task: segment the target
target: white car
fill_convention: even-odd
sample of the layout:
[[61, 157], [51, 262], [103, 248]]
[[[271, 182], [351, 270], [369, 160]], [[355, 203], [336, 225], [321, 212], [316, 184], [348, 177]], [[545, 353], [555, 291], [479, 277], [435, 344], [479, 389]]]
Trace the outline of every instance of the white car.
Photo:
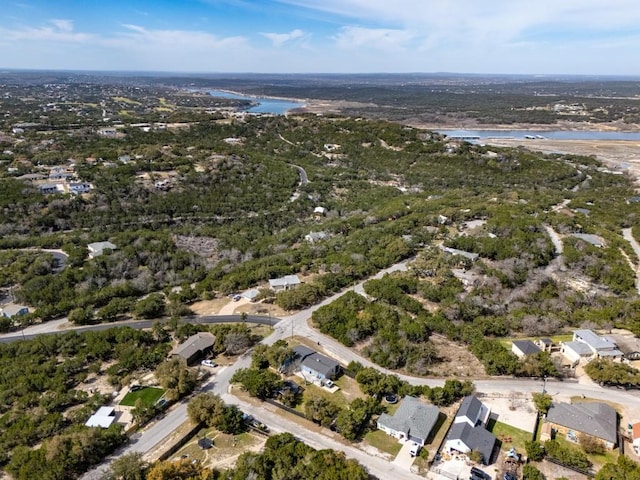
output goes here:
[[203, 360], [202, 359], [201, 365], [213, 368], [217, 366], [217, 365], [214, 361], [207, 359]]

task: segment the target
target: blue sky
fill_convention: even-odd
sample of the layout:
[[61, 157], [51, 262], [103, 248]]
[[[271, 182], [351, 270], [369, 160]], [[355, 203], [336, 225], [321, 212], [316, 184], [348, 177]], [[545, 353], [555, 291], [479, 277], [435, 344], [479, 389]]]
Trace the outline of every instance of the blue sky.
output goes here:
[[202, 72], [314, 73], [430, 72], [550, 74], [640, 75], [640, 0], [212, 0], [0, 0], [0, 68], [111, 70]]

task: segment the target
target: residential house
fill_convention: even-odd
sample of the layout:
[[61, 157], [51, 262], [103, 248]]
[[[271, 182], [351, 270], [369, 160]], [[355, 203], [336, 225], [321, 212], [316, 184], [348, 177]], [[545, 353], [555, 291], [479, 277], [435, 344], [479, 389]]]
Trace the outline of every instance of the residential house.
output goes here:
[[384, 413], [380, 415], [377, 424], [377, 428], [392, 436], [402, 443], [408, 440], [423, 446], [437, 422], [440, 413], [437, 407], [423, 403], [416, 398], [411, 396], [405, 396], [395, 413], [391, 415]]
[[604, 336], [599, 336], [592, 331], [587, 329], [583, 329], [574, 331], [572, 340], [582, 342], [589, 346], [594, 356], [600, 358], [604, 357], [612, 359], [618, 358], [622, 358], [623, 354], [618, 348], [615, 342], [612, 338]]
[[116, 250], [118, 246], [108, 241], [104, 241], [100, 242], [94, 242], [87, 245], [89, 252], [89, 258], [93, 259], [94, 258], [103, 254], [105, 250]]
[[26, 306], [11, 303], [6, 305], [0, 310], [3, 317], [7, 318], [11, 318], [28, 314], [30, 309]]
[[339, 374], [341, 367], [339, 363], [334, 360], [323, 355], [303, 345], [298, 345], [292, 349], [295, 355], [296, 362], [299, 362], [300, 370], [303, 377], [308, 381], [318, 381], [322, 383], [326, 379], [333, 380]]
[[200, 332], [191, 336], [185, 341], [173, 349], [169, 354], [170, 357], [177, 357], [182, 358], [186, 361], [188, 365], [191, 364], [211, 351], [215, 343], [216, 336], [209, 332]]
[[551, 353], [552, 349], [553, 349], [554, 343], [550, 338], [540, 338], [537, 343], [539, 348], [543, 351]]
[[516, 340], [512, 342], [511, 351], [519, 358], [523, 358], [530, 355], [534, 355], [540, 352], [541, 350], [535, 343], [530, 340]]
[[309, 234], [305, 235], [304, 239], [308, 242], [312, 244], [326, 239], [330, 237], [329, 236], [326, 232], [322, 231], [320, 232], [310, 232]]
[[76, 195], [90, 192], [91, 188], [91, 184], [83, 182], [73, 182], [69, 183], [69, 193]]
[[84, 426], [93, 427], [109, 428], [116, 419], [115, 408], [113, 407], [102, 406], [89, 418]]
[[486, 429], [486, 424], [492, 411], [475, 396], [471, 395], [464, 398], [459, 408], [453, 423], [445, 439], [444, 449], [450, 453], [455, 451], [466, 454], [472, 451], [476, 451], [480, 453], [482, 457], [482, 461], [485, 465], [491, 463], [496, 442], [496, 437]]
[[561, 342], [561, 353], [570, 361], [572, 365], [576, 365], [583, 359], [587, 361], [593, 357], [593, 353], [589, 346], [582, 342], [576, 341], [570, 341], [566, 342]]
[[112, 137], [116, 135], [117, 132], [115, 128], [111, 127], [106, 127], [98, 129], [97, 133], [102, 136], [108, 137]]
[[294, 288], [301, 283], [297, 275], [287, 275], [280, 278], [273, 279], [269, 279], [269, 284], [270, 288], [276, 292], [280, 291], [287, 290]]
[[604, 403], [596, 402], [588, 402], [572, 404], [554, 401], [546, 415], [545, 422], [549, 424], [552, 430], [551, 435], [561, 435], [568, 440], [577, 443], [581, 434], [600, 440], [607, 449], [613, 449], [617, 444], [617, 432], [618, 428], [616, 411], [610, 406]]
[[623, 354], [625, 359], [631, 361], [640, 360], [640, 338], [630, 335], [617, 334], [610, 337], [617, 345], [619, 349]]
[[43, 194], [65, 193], [64, 185], [59, 183], [55, 184], [56, 183], [47, 183], [38, 185], [38, 191]]

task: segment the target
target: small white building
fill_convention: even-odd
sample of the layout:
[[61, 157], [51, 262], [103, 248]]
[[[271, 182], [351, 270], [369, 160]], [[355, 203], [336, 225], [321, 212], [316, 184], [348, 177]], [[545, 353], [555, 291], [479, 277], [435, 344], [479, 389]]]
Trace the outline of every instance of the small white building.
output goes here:
[[94, 427], [109, 428], [116, 419], [114, 407], [109, 407], [103, 406], [98, 409], [97, 412], [90, 417], [85, 424], [85, 426]]

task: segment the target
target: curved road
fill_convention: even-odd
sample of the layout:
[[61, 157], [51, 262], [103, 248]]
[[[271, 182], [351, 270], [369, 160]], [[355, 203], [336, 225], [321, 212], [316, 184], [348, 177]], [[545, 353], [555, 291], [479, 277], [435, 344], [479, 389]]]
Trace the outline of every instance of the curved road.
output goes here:
[[[249, 351], [234, 364], [223, 368], [202, 386], [201, 390], [218, 394], [228, 403], [236, 404], [261, 420], [274, 432], [288, 431], [315, 448], [329, 448], [342, 451], [349, 457], [357, 460], [368, 468], [371, 473], [379, 478], [416, 479], [420, 477], [386, 460], [344, 443], [330, 432], [317, 433], [274, 413], [278, 409], [265, 403], [257, 407], [245, 403], [228, 392], [231, 377], [238, 369], [249, 367], [251, 360]], [[253, 323], [272, 324], [276, 321], [274, 332], [262, 341], [268, 345], [293, 335], [305, 337], [317, 342], [325, 353], [346, 364], [353, 360], [387, 373], [396, 373], [379, 367], [333, 339], [325, 336], [310, 327], [307, 322], [315, 310], [332, 302], [348, 291], [354, 291], [363, 295], [363, 282], [332, 296], [320, 303], [305, 310], [281, 319], [259, 316], [249, 316], [245, 321]], [[173, 407], [164, 417], [148, 428], [136, 439], [115, 456], [133, 452], [147, 453], [151, 451], [188, 418], [185, 402]], [[585, 385], [569, 381], [548, 381], [546, 387], [550, 395], [577, 396], [582, 395], [597, 398], [603, 398], [629, 406], [640, 407], [640, 396], [636, 393], [612, 389], [604, 389], [596, 385]], [[514, 391], [521, 392], [540, 392], [543, 386], [540, 380], [503, 378], [473, 381], [477, 391], [483, 393], [495, 393], [507, 395]], [[80, 327], [76, 331], [100, 330], [119, 325], [127, 325], [137, 328], [149, 328], [155, 321], [136, 321]], [[239, 315], [207, 316], [191, 318], [194, 323], [219, 323], [239, 320]], [[443, 379], [420, 378], [404, 375], [398, 376], [412, 384], [436, 386], [445, 384]], [[108, 467], [108, 458], [106, 463], [81, 477], [86, 480], [99, 479]], [[379, 278], [387, 273], [406, 270], [406, 261], [379, 272], [374, 278]], [[7, 336], [2, 341], [20, 340], [23, 336], [19, 333]]]

